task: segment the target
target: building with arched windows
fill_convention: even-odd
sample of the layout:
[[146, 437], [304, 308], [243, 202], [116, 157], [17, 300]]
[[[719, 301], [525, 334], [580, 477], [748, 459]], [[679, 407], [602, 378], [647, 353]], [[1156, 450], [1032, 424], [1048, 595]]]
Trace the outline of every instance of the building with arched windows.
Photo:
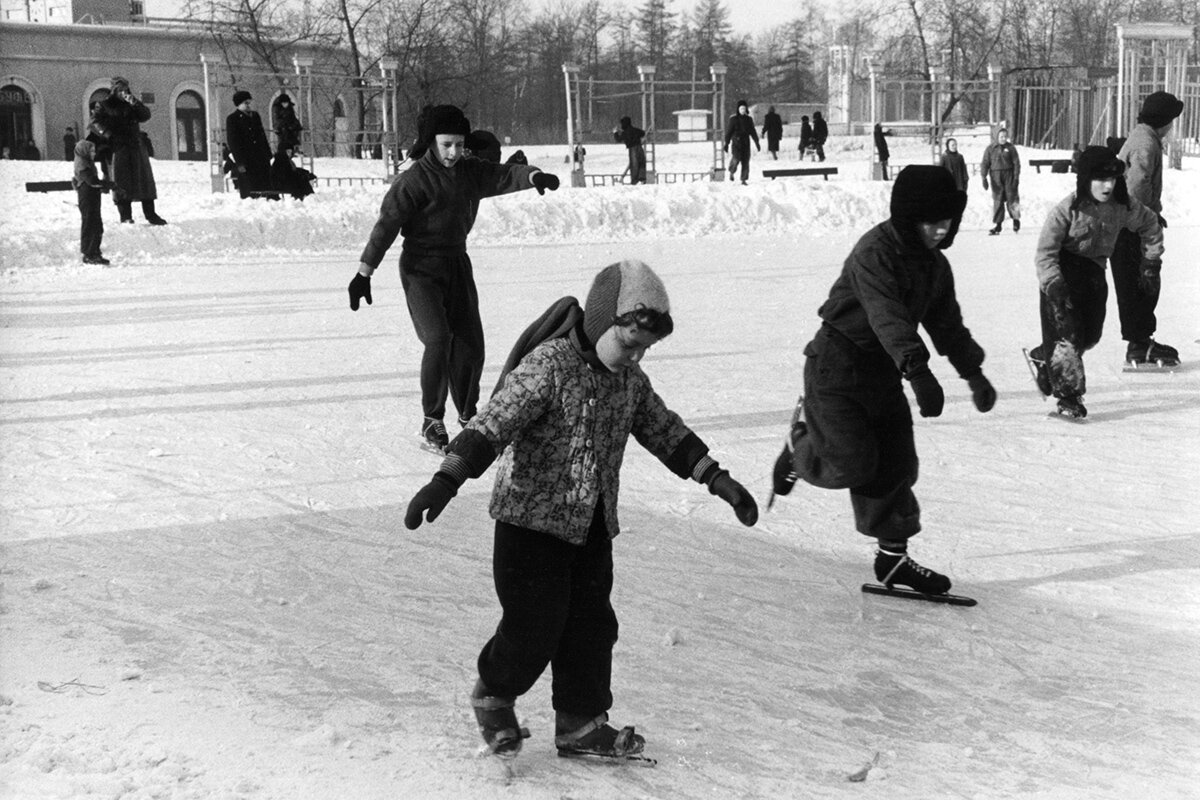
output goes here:
[[[209, 28], [188, 25], [180, 21], [144, 17], [141, 0], [0, 0], [0, 144], [12, 158], [20, 158], [32, 143], [44, 160], [66, 158], [64, 139], [69, 127], [77, 136], [87, 129], [91, 102], [108, 92], [112, 76], [124, 76], [153, 116], [143, 126], [156, 159], [210, 160], [208, 127], [214, 128], [213, 140], [219, 142], [226, 115], [233, 111], [231, 75], [238, 75], [236, 88], [250, 91], [269, 131], [272, 100], [296, 78], [295, 74], [270, 74], [233, 35], [216, 37]], [[275, 57], [290, 70], [294, 56], [332, 73], [341, 74], [344, 53], [328, 46], [299, 43], [280, 48]], [[336, 114], [345, 104], [335, 89], [313, 116], [323, 126], [337, 128]], [[210, 72], [207, 94], [203, 57], [216, 68]]]

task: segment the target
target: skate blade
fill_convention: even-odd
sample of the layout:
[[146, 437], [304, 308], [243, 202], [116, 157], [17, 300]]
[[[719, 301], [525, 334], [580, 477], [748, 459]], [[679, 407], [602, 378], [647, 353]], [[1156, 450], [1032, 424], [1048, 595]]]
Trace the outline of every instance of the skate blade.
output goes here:
[[973, 598], [951, 594], [929, 594], [902, 587], [890, 587], [880, 584], [866, 583], [861, 586], [862, 593], [882, 595], [904, 599], [918, 600], [935, 603], [969, 607], [977, 605], [977, 601]]
[[593, 752], [558, 749], [557, 753], [558, 757], [562, 758], [614, 765], [628, 764], [640, 766], [652, 767], [658, 764], [656, 759], [640, 754], [615, 755]]
[[435, 445], [429, 442], [422, 437], [420, 441], [420, 450], [442, 456], [446, 456], [446, 448]]
[[1047, 416], [1052, 419], [1056, 419], [1077, 424], [1086, 424], [1087, 421], [1085, 416], [1079, 416], [1067, 413], [1063, 413], [1056, 410], [1050, 412]]
[[1174, 372], [1180, 368], [1180, 363], [1171, 364], [1160, 362], [1149, 363], [1143, 362], [1126, 362], [1122, 372], [1131, 373], [1145, 373]]

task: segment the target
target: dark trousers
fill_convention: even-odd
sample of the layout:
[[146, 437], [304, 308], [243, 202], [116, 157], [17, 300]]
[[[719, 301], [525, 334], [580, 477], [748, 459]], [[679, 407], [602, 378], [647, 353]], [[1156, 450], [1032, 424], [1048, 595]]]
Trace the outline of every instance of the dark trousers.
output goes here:
[[[121, 222], [133, 222], [132, 209], [132, 201], [118, 199], [114, 201], [118, 209]], [[156, 211], [156, 201], [153, 199], [140, 201], [144, 217], [148, 220], [152, 220], [157, 216]]]
[[400, 260], [401, 280], [416, 335], [424, 347], [420, 373], [423, 415], [443, 420], [448, 393], [464, 420], [473, 417], [477, 409], [484, 358], [484, 336], [479, 310], [479, 301], [470, 259], [465, 253], [441, 256], [419, 255], [403, 252]]
[[646, 156], [644, 146], [640, 144], [627, 149], [629, 164], [630, 184], [645, 184], [647, 180]]
[[990, 184], [993, 201], [993, 224], [998, 227], [1004, 222], [1006, 209], [1013, 220], [1020, 221], [1019, 181], [1016, 172], [1012, 170], [992, 170]]
[[493, 637], [483, 648], [478, 659], [479, 677], [494, 696], [520, 697], [534, 685], [549, 664], [552, 671], [552, 705], [555, 710], [594, 718], [612, 707], [611, 680], [612, 650], [618, 638], [618, 623], [610, 599], [613, 582], [612, 546], [603, 519], [603, 502], [598, 502], [586, 545], [581, 547], [547, 534], [499, 522], [495, 525], [493, 570], [496, 592], [502, 607], [502, 618]]
[[919, 505], [912, 490], [917, 480], [919, 463], [913, 436], [911, 412], [896, 367], [886, 352], [866, 353], [828, 325], [823, 325], [806, 349], [804, 411], [808, 433], [797, 442], [794, 460], [797, 474], [808, 483], [822, 488], [849, 489], [858, 532], [886, 540], [906, 540], [921, 530]]
[[77, 187], [78, 206], [80, 211], [81, 219], [80, 251], [84, 257], [100, 256], [102, 239], [104, 229], [101, 210], [101, 193], [99, 189], [86, 185]]
[[1108, 288], [1103, 268], [1090, 259], [1062, 250], [1059, 256], [1060, 269], [1068, 288], [1069, 303], [1064, 307], [1058, 307], [1043, 293], [1039, 293], [1039, 311], [1043, 343], [1029, 353], [1034, 359], [1046, 362], [1052, 394], [1056, 397], [1078, 398], [1086, 392], [1086, 382], [1082, 354], [1096, 345], [1101, 337], [1106, 314]]
[[1138, 342], [1149, 340], [1156, 331], [1157, 323], [1155, 312], [1160, 293], [1148, 294], [1139, 286], [1139, 276], [1143, 253], [1141, 238], [1137, 233], [1124, 229], [1119, 232], [1115, 248], [1109, 262], [1113, 278], [1113, 288], [1117, 301], [1122, 337], [1125, 341]]
[[749, 140], [743, 144], [736, 141], [732, 143], [731, 158], [729, 165], [729, 170], [731, 177], [740, 165], [740, 180], [743, 182], [747, 181], [749, 176], [749, 165], [751, 156]]

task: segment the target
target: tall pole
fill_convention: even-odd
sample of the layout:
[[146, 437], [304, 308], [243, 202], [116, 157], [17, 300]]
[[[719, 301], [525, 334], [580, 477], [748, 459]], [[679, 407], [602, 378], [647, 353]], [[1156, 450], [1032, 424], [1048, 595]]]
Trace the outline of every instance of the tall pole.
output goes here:
[[572, 63], [564, 63], [562, 67], [566, 98], [568, 162], [572, 165], [571, 174], [571, 187], [580, 187], [585, 186], [582, 157], [576, 159], [577, 144], [575, 135], [572, 82], [576, 80], [580, 67]]

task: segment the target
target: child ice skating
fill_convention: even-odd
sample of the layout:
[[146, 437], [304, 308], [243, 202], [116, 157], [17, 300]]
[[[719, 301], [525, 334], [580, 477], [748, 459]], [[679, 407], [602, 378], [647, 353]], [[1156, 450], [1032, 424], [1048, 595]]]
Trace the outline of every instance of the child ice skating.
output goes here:
[[950, 264], [941, 251], [951, 246], [965, 206], [965, 194], [957, 190], [950, 172], [937, 165], [907, 166], [896, 177], [891, 195], [890, 218], [864, 235], [852, 250], [819, 313], [823, 324], [805, 349], [804, 390], [784, 448], [773, 467], [774, 495], [788, 495], [799, 477], [820, 488], [848, 489], [858, 532], [877, 540], [874, 575], [885, 587], [904, 586], [926, 595], [944, 595], [951, 587], [951, 579], [916, 563], [908, 555], [908, 540], [921, 530], [920, 509], [912, 490], [919, 473], [912, 418], [901, 380], [907, 380], [923, 417], [940, 416], [945, 394], [929, 366], [930, 353], [917, 330], [922, 325], [936, 348], [968, 383], [976, 409], [985, 413], [993, 407], [997, 395], [982, 371], [984, 353], [963, 323]]
[[1105, 273], [1106, 260], [1112, 255], [1120, 232], [1128, 229], [1138, 237], [1142, 247], [1141, 273], [1147, 282], [1157, 279], [1163, 252], [1163, 232], [1156, 212], [1129, 196], [1124, 179], [1124, 164], [1106, 147], [1090, 146], [1076, 159], [1077, 183], [1076, 190], [1058, 203], [1048, 216], [1040, 235], [1036, 252], [1042, 343], [1029, 352], [1041, 393], [1058, 398], [1058, 413], [1080, 420], [1088, 413], [1082, 401], [1087, 387], [1081, 355], [1100, 340], [1106, 312], [1108, 289]]
[[632, 729], [610, 726], [612, 653], [619, 627], [609, 599], [613, 584], [612, 541], [620, 531], [617, 511], [620, 469], [630, 434], [681, 479], [693, 478], [732, 506], [742, 524], [754, 525], [759, 511], [751, 495], [710, 456], [706, 444], [658, 397], [640, 363], [648, 348], [673, 331], [666, 289], [656, 274], [642, 262], [624, 261], [605, 267], [595, 278], [582, 310], [573, 296], [559, 300], [521, 335], [494, 395], [451, 443], [440, 469], [409, 503], [404, 522], [409, 529], [434, 521], [468, 478], [477, 478], [500, 458], [489, 511], [494, 519], [493, 579], [503, 612], [497, 630], [478, 657], [478, 679], [470, 699], [485, 743], [495, 755], [515, 756], [528, 734], [519, 724], [513, 707], [550, 665], [556, 724], [555, 745], [560, 755], [624, 758], [641, 752], [645, 740]]
[[532, 188], [541, 193], [559, 188], [559, 178], [528, 165], [503, 165], [464, 155], [466, 138], [471, 132], [469, 121], [456, 106], [434, 106], [421, 115], [421, 138], [414, 149], [422, 153], [395, 181], [383, 199], [380, 215], [361, 254], [359, 267], [348, 287], [351, 310], [357, 311], [361, 300], [372, 303], [371, 277], [398, 235], [404, 237], [399, 272], [415, 331], [424, 348], [420, 371], [423, 419], [420, 433], [427, 448], [442, 453], [449, 439], [443, 422], [448, 394], [458, 409], [459, 423], [464, 425], [476, 412], [484, 355], [484, 338], [471, 260], [466, 251], [466, 240], [474, 224], [481, 199]]

